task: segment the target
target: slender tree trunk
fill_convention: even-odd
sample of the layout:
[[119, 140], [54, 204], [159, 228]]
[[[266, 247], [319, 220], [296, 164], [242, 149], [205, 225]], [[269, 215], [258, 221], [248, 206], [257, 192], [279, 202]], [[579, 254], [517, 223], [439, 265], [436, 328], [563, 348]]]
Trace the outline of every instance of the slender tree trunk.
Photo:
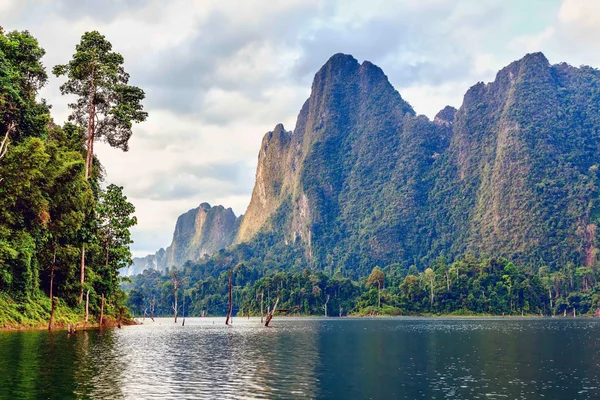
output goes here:
[[88, 289], [86, 293], [85, 313], [85, 319], [84, 326], [84, 330], [86, 330], [89, 317], [89, 298], [90, 290]]
[[50, 283], [49, 294], [50, 300], [52, 303], [53, 297], [53, 281], [55, 273], [55, 267], [53, 264], [51, 268]]
[[263, 309], [264, 292], [263, 290], [261, 293], [261, 301], [260, 305], [261, 315], [261, 325], [263, 322], [263, 316], [264, 318]]
[[85, 179], [87, 180], [89, 177], [91, 168], [91, 164], [93, 160], [93, 145], [95, 133], [95, 91], [96, 89], [94, 81], [95, 77], [95, 71], [92, 65], [91, 79], [91, 83], [89, 99], [89, 113], [88, 117], [87, 140], [87, 152], [85, 170]]
[[174, 323], [177, 323], [178, 313], [178, 305], [177, 292], [177, 288], [175, 288], [174, 291], [174, 303], [173, 307], [174, 313]]
[[229, 275], [228, 290], [229, 288], [228, 297], [228, 311], [225, 324], [228, 325], [231, 318], [233, 302], [232, 304], [232, 268], [230, 267], [229, 271]]
[[51, 311], [49, 323], [48, 328], [49, 331], [52, 331], [54, 328], [54, 320], [55, 310], [57, 306], [57, 300], [56, 298], [52, 298], [51, 303]]
[[270, 322], [272, 319], [276, 311], [279, 300], [279, 297], [277, 297], [273, 308], [267, 315], [265, 322], [265, 327], [268, 327]]
[[433, 277], [430, 282], [430, 297], [431, 307], [433, 307], [434, 299], [434, 282], [435, 284]]
[[551, 288], [548, 289], [549, 293], [550, 306], [551, 310], [553, 308], [553, 304], [552, 297]]
[[[85, 168], [85, 181], [89, 179], [90, 172], [93, 159], [93, 144], [95, 133], [95, 90], [96, 90], [94, 82], [95, 72], [92, 67], [90, 95], [89, 100], [89, 110], [87, 134], [87, 150]], [[85, 281], [85, 244], [82, 244], [81, 254], [80, 279], [81, 289], [79, 299], [79, 304], [82, 303], [84, 290], [83, 286]]]
[[150, 305], [150, 317], [153, 323], [154, 321], [155, 323], [154, 319], [154, 315], [155, 301], [155, 297], [152, 298]]
[[81, 287], [79, 299], [79, 303], [80, 305], [83, 300], [84, 287], [85, 277], [85, 244], [82, 244], [81, 253], [80, 274], [80, 283]]
[[0, 143], [0, 159], [2, 159], [6, 154], [7, 150], [10, 140], [10, 134], [14, 128], [14, 122], [11, 121], [8, 125], [7, 128], [5, 135], [3, 139]]
[[101, 331], [103, 329], [104, 321], [104, 310], [105, 298], [104, 293], [102, 293], [101, 298], [101, 304], [100, 321], [99, 326]]
[[182, 312], [183, 316], [182, 326], [186, 325], [185, 324], [185, 292], [184, 290], [183, 306]]
[[330, 295], [327, 295], [327, 298], [324, 305], [324, 314], [326, 318], [328, 316], [327, 312], [327, 308], [328, 302], [330, 298]]
[[53, 330], [54, 313], [55, 313], [56, 306], [56, 302], [53, 295], [53, 283], [55, 267], [56, 254], [56, 250], [54, 250], [53, 264], [51, 268], [50, 283], [50, 292], [51, 310], [50, 319], [49, 323], [48, 330]]
[[381, 306], [380, 297], [381, 284], [382, 283], [378, 282], [378, 308], [382, 307]]

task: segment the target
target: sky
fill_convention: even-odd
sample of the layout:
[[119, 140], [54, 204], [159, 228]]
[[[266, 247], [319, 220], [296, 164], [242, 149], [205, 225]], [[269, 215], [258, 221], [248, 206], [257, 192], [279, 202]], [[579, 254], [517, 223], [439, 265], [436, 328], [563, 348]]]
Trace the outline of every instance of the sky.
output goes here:
[[[99, 30], [113, 45], [113, 49], [125, 56], [125, 70], [131, 75], [130, 82], [146, 91], [145, 107], [149, 114], [147, 122], [134, 126], [128, 153], [100, 144], [94, 147], [107, 172], [107, 182], [121, 185], [136, 209], [139, 224], [132, 229], [134, 256], [144, 256], [170, 244], [177, 216], [203, 202], [232, 208], [237, 215], [245, 213], [252, 191], [259, 148], [263, 135], [280, 123], [292, 131], [301, 106], [310, 93], [311, 80], [319, 68], [335, 53], [351, 54], [360, 61], [369, 60], [382, 68], [392, 84], [417, 112], [432, 117], [446, 105], [460, 107], [465, 91], [479, 81], [491, 82], [499, 69], [530, 52], [542, 51], [552, 63], [600, 66], [600, 1], [594, 0], [291, 0], [197, 0], [0, 0], [0, 25], [7, 30], [29, 30], [47, 52], [43, 61], [49, 73], [54, 65], [68, 62], [84, 31]], [[40, 95], [51, 104], [54, 121], [61, 124], [68, 117], [71, 98], [60, 95], [61, 79], [52, 77]]]

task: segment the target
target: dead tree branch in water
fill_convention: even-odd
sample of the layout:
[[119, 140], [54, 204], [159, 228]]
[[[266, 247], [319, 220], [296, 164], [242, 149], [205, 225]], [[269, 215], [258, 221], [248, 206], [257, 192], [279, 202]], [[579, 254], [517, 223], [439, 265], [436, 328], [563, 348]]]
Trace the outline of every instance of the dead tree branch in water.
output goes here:
[[154, 312], [156, 300], [155, 299], [156, 295], [155, 297], [154, 295], [150, 303], [150, 317], [153, 323], [154, 321], [155, 323], [154, 318]]
[[265, 327], [268, 327], [270, 322], [272, 319], [277, 309], [277, 306], [279, 301], [279, 297], [277, 297], [274, 305], [272, 310], [268, 313], [265, 322]]
[[174, 292], [174, 302], [172, 305], [172, 307], [174, 311], [174, 323], [177, 323], [178, 313], [178, 290], [183, 280], [179, 278], [178, 272], [174, 267], [171, 274], [171, 279], [173, 284]]

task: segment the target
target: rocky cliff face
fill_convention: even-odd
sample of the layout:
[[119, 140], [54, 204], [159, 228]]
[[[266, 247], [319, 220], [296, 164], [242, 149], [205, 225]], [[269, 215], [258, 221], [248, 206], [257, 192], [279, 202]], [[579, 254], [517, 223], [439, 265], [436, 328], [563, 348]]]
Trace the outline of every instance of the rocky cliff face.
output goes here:
[[589, 229], [595, 232], [598, 191], [598, 176], [595, 170], [600, 160], [598, 151], [600, 144], [600, 108], [597, 101], [600, 95], [600, 71], [585, 67], [574, 68], [564, 64], [551, 66], [542, 53], [530, 54], [502, 69], [492, 83], [475, 85], [466, 94], [462, 105], [455, 118], [452, 141], [444, 158], [444, 172], [438, 180], [438, 188], [444, 187], [449, 191], [451, 202], [438, 205], [446, 211], [445, 234], [449, 240], [442, 245], [462, 251], [497, 254], [521, 261], [552, 265], [568, 263], [587, 264], [592, 262], [588, 255], [595, 252], [596, 235], [585, 235]]
[[171, 245], [165, 249], [161, 249], [154, 254], [141, 258], [134, 258], [134, 264], [125, 274], [132, 275], [140, 273], [147, 269], [155, 269], [161, 271], [173, 266], [182, 266], [187, 260], [195, 261], [201, 257], [212, 254], [231, 245], [237, 233], [242, 217], [236, 217], [231, 208], [220, 206], [211, 207], [208, 203], [203, 203], [197, 208], [192, 209], [178, 217]]

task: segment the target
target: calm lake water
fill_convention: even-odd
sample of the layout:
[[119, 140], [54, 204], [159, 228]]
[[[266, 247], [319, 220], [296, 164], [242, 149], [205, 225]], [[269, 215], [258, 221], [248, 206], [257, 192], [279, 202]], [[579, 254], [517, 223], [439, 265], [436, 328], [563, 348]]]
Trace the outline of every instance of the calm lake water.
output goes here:
[[37, 398], [176, 398], [181, 399], [252, 398], [419, 399], [538, 399], [600, 399], [600, 321], [588, 319], [289, 319], [275, 318], [270, 329], [262, 327], [259, 320], [235, 318], [233, 327], [225, 327], [223, 318], [186, 319], [186, 326], [174, 325], [170, 319], [147, 320], [141, 325], [96, 332], [80, 332], [69, 338], [65, 332], [48, 333], [44, 331], [0, 332], [0, 398], [14, 399]]

